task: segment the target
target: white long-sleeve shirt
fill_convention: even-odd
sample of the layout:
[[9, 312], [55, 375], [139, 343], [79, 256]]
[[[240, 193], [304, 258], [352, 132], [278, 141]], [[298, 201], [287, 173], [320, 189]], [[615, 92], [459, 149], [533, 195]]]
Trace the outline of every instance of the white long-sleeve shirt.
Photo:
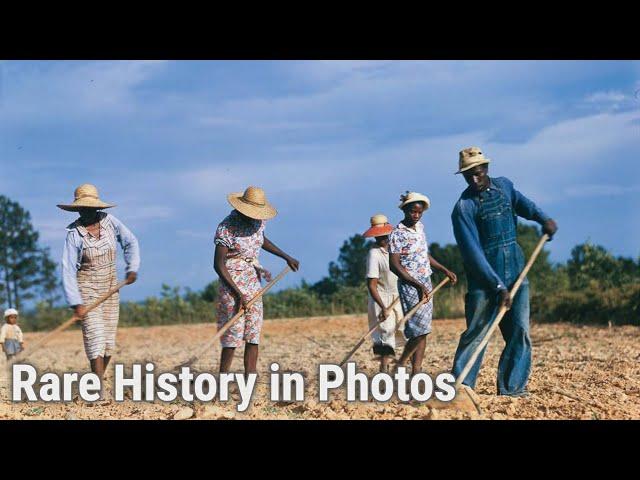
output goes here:
[[20, 328], [17, 324], [13, 325], [6, 323], [0, 328], [0, 343], [4, 343], [6, 339], [14, 339], [21, 343], [23, 342], [23, 334]]

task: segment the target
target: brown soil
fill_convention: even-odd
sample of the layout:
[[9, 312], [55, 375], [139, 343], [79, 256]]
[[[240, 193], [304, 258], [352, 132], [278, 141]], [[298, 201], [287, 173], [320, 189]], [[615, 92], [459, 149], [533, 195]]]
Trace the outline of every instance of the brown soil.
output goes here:
[[[158, 401], [152, 403], [127, 401], [91, 405], [79, 400], [60, 404], [37, 402], [12, 403], [8, 399], [7, 374], [5, 369], [1, 386], [0, 419], [170, 419], [175, 418], [212, 419], [220, 418], [255, 419], [640, 419], [640, 328], [629, 326], [609, 328], [560, 324], [533, 325], [531, 334], [534, 346], [534, 362], [529, 388], [532, 395], [528, 398], [516, 399], [495, 396], [496, 365], [503, 342], [499, 335], [492, 339], [476, 389], [482, 410], [482, 414], [466, 409], [436, 408], [428, 404], [405, 404], [392, 400], [386, 403], [347, 403], [344, 390], [336, 391], [329, 403], [319, 403], [317, 397], [317, 363], [338, 363], [366, 330], [366, 316], [351, 316], [273, 320], [265, 321], [259, 365], [261, 377], [251, 406], [246, 412], [237, 413], [234, 401], [190, 404], [180, 400], [168, 404]], [[125, 363], [153, 361], [159, 371], [164, 371], [187, 359], [215, 330], [214, 325], [120, 328], [118, 334], [118, 351], [113, 360]], [[27, 359], [41, 372], [87, 371], [80, 331], [74, 330], [62, 334]], [[427, 347], [425, 370], [433, 375], [450, 369], [458, 338], [464, 327], [463, 320], [436, 320]], [[274, 403], [269, 400], [267, 387], [268, 365], [277, 360], [282, 370], [301, 371], [307, 379], [306, 401], [292, 403]], [[370, 343], [366, 343], [353, 357], [361, 371], [374, 375], [379, 365], [371, 353]], [[193, 365], [199, 371], [217, 371], [218, 346], [209, 357]], [[43, 334], [25, 334], [27, 346]], [[239, 350], [233, 366], [239, 370], [243, 364]]]

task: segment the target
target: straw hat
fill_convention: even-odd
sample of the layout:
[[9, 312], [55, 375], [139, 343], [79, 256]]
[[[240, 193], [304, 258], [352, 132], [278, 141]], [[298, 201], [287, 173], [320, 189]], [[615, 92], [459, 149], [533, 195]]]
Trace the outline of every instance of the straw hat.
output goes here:
[[479, 165], [485, 164], [489, 164], [490, 160], [484, 157], [483, 153], [479, 147], [470, 147], [460, 151], [459, 156], [459, 170], [454, 173], [458, 174], [473, 168]]
[[227, 196], [228, 202], [237, 210], [248, 217], [259, 220], [271, 219], [277, 215], [277, 211], [274, 207], [270, 205], [266, 198], [264, 190], [258, 187], [250, 186], [243, 192], [232, 193]]
[[15, 309], [11, 308], [4, 310], [4, 316], [5, 318], [12, 315], [18, 316], [18, 311]]
[[75, 198], [73, 204], [58, 204], [57, 206], [62, 209], [68, 211], [77, 211], [81, 208], [89, 208], [104, 209], [114, 207], [114, 205], [106, 203], [99, 199], [98, 190], [93, 184], [84, 184], [75, 189], [74, 195]]
[[371, 217], [370, 221], [371, 227], [362, 235], [365, 237], [376, 237], [389, 235], [393, 231], [393, 226], [389, 224], [388, 220], [386, 216], [382, 214], [378, 214]]
[[428, 197], [422, 194], [415, 192], [407, 192], [400, 197], [401, 203], [398, 208], [403, 209], [407, 204], [417, 202], [425, 202], [425, 212], [430, 206], [430, 201]]

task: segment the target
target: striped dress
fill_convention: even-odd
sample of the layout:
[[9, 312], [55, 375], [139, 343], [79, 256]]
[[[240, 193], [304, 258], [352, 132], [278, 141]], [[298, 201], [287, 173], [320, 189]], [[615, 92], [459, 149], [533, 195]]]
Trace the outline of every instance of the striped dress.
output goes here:
[[[78, 229], [82, 235], [83, 247], [81, 265], [77, 275], [78, 285], [84, 306], [90, 305], [109, 290], [117, 285], [116, 260], [116, 234], [112, 224], [105, 214], [100, 221], [100, 238], [95, 238], [83, 226], [79, 225]], [[116, 331], [119, 318], [119, 294], [115, 293], [95, 309], [88, 313], [82, 323], [82, 329], [85, 351], [89, 360], [112, 355], [115, 349]]]

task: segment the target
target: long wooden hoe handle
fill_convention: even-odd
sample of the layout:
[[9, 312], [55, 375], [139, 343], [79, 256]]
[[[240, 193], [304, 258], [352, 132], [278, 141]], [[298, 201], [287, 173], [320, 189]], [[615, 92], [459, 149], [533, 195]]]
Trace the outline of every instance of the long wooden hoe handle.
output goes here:
[[[81, 319], [74, 314], [73, 316], [50, 332], [43, 337], [37, 342], [27, 351], [19, 352], [12, 360], [12, 364], [27, 352], [31, 354], [55, 336], [62, 332]], [[127, 284], [127, 280], [124, 280], [111, 289], [93, 303], [88, 306], [85, 313], [89, 313], [117, 292]]]
[[[369, 330], [369, 331], [362, 336], [341, 362], [339, 365], [341, 367], [348, 362], [348, 361], [362, 345], [366, 340], [384, 321], [377, 321]], [[397, 296], [394, 300], [385, 310], [385, 315], [388, 316], [390, 315], [391, 311], [399, 301], [401, 297]]]
[[[479, 355], [486, 346], [508, 309], [503, 305], [493, 321], [484, 337], [471, 356], [460, 374], [456, 380], [455, 386], [456, 390], [460, 387], [462, 383], [466, 378], [469, 372]], [[543, 248], [545, 243], [549, 240], [548, 234], [543, 234], [531, 255], [527, 263], [514, 284], [510, 292], [510, 297], [512, 301], [515, 297], [523, 281]]]
[[[217, 331], [213, 338], [203, 346], [199, 353], [185, 362], [174, 367], [175, 369], [192, 364], [213, 347], [218, 339], [236, 322], [244, 315], [245, 311], [242, 307], [238, 312], [227, 322], [220, 328]], [[251, 307], [256, 302], [291, 270], [288, 264], [275, 278], [264, 287], [247, 303], [247, 307]]]

